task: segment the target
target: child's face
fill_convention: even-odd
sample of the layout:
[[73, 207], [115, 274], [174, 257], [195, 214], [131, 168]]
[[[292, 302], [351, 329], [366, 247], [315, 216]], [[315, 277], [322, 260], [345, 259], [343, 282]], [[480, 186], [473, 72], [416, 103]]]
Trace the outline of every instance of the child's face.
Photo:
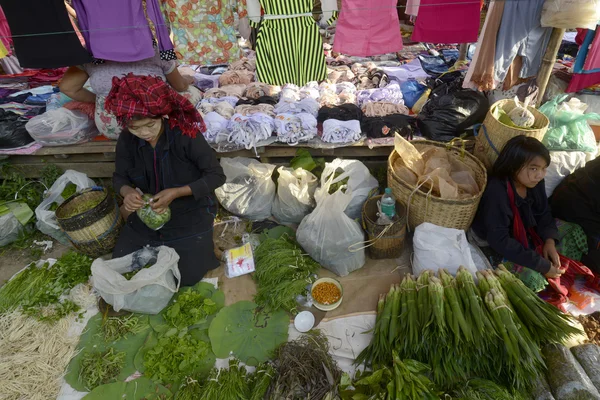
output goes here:
[[517, 181], [528, 188], [534, 188], [538, 183], [544, 179], [546, 173], [547, 167], [546, 161], [542, 157], [536, 156], [519, 171], [516, 177]]

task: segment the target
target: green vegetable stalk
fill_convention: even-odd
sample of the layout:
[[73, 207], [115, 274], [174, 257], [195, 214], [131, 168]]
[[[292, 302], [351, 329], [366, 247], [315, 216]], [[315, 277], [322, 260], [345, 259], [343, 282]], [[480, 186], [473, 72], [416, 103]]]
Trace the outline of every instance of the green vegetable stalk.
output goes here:
[[124, 351], [115, 353], [113, 347], [108, 350], [103, 352], [94, 352], [86, 353], [81, 361], [80, 380], [88, 390], [92, 390], [98, 386], [112, 382], [116, 379], [124, 365], [125, 355]]

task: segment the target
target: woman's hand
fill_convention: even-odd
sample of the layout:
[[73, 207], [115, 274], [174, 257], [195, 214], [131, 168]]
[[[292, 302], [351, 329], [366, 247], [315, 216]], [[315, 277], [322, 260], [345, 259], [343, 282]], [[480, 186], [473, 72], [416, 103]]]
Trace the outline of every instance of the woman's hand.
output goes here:
[[555, 242], [554, 239], [548, 239], [545, 243], [543, 249], [543, 254], [544, 258], [551, 262], [554, 267], [558, 269], [561, 267], [560, 258], [555, 246]]
[[126, 211], [130, 213], [136, 211], [144, 206], [144, 202], [140, 194], [133, 188], [129, 187], [125, 192], [123, 196], [124, 200], [123, 204]]
[[177, 198], [182, 196], [180, 190], [175, 188], [166, 189], [153, 196], [151, 204], [152, 209], [157, 213], [161, 214], [165, 212], [173, 200]]
[[561, 277], [564, 271], [556, 267], [552, 264], [549, 271], [545, 274], [546, 277], [551, 279], [553, 278], [557, 278]]

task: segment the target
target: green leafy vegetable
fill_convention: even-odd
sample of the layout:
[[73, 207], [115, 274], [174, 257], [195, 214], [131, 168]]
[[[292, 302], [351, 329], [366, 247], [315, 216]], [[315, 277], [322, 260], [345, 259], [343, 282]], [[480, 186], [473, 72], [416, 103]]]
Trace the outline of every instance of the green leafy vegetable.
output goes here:
[[77, 192], [77, 186], [73, 183], [68, 183], [65, 188], [61, 194], [61, 198], [62, 197], [64, 201], [73, 195]]
[[200, 400], [212, 400], [216, 399], [223, 400], [249, 400], [251, 395], [251, 388], [249, 384], [249, 380], [246, 375], [246, 371], [244, 367], [240, 366], [238, 360], [233, 359], [229, 361], [229, 370], [221, 369], [222, 370], [213, 369], [205, 385], [203, 386], [201, 394], [197, 399]]
[[102, 320], [102, 331], [104, 342], [114, 342], [125, 338], [131, 334], [135, 335], [147, 329], [148, 328], [148, 324], [140, 320], [140, 318], [134, 315], [130, 315], [122, 317], [120, 316], [114, 317], [108, 317]]
[[81, 363], [80, 379], [86, 389], [90, 391], [100, 385], [110, 383], [115, 380], [123, 368], [125, 357], [125, 352], [115, 352], [112, 347], [106, 351], [86, 352], [83, 357]]
[[148, 264], [143, 267], [143, 268], [125, 273], [123, 275], [124, 278], [128, 280], [131, 280], [137, 273], [143, 269], [151, 268], [150, 267], [154, 265], [152, 264]]
[[301, 168], [313, 173], [316, 177], [320, 178], [325, 165], [325, 158], [320, 158], [314, 159], [311, 155], [309, 151], [305, 149], [298, 149], [294, 158], [291, 160], [290, 165], [291, 168], [296, 169]]
[[209, 315], [215, 314], [219, 309], [219, 305], [214, 301], [209, 298], [205, 298], [201, 293], [191, 290], [180, 295], [176, 301], [166, 309], [164, 314], [166, 321], [178, 328], [188, 327], [196, 324], [206, 322]]
[[269, 359], [270, 355], [278, 346], [287, 341], [289, 320], [287, 313], [283, 311], [277, 311], [270, 314], [259, 310], [257, 304], [247, 301], [240, 301], [221, 310], [212, 322], [208, 332], [213, 351], [218, 358], [227, 358], [232, 354], [248, 365], [255, 366]]
[[185, 330], [179, 331], [174, 328], [158, 338], [154, 333], [150, 334], [144, 347], [140, 350], [143, 357], [143, 372], [154, 381], [162, 384], [183, 382], [186, 377], [194, 375], [202, 375], [208, 373], [214, 364], [215, 358], [211, 351], [210, 345], [206, 339], [206, 335], [203, 331], [196, 329], [189, 331]]
[[2, 177], [2, 181], [0, 185], [0, 201], [11, 201], [15, 200], [15, 195], [18, 194], [18, 200], [22, 200], [26, 202], [33, 211], [42, 201], [44, 192], [46, 188], [50, 188], [55, 181], [62, 175], [62, 171], [54, 164], [49, 164], [42, 169], [39, 179], [29, 179], [25, 178], [20, 166], [6, 162], [0, 164], [0, 174]]
[[163, 386], [153, 382], [149, 379], [144, 377], [140, 377], [130, 382], [117, 382], [99, 386], [93, 390], [82, 399], [87, 400], [110, 400], [114, 399], [131, 400], [167, 400], [172, 399], [172, 394], [168, 389]]
[[278, 239], [265, 239], [254, 252], [256, 272], [252, 276], [257, 283], [258, 289], [254, 299], [256, 303], [267, 311], [273, 311], [281, 308], [294, 314], [297, 304], [297, 295], [305, 295], [316, 278], [316, 272], [320, 269], [320, 265], [310, 258], [295, 242], [284, 235]]
[[32, 218], [34, 214], [30, 207], [23, 201], [9, 201], [7, 202], [0, 203], [0, 216], [3, 216], [7, 214], [12, 213], [15, 217], [22, 225], [26, 225]]
[[[329, 189], [329, 194], [332, 194], [336, 192], [341, 189], [345, 194], [347, 186], [347, 185], [349, 181], [349, 177], [347, 177], [343, 179], [336, 182], [332, 184], [331, 185]], [[342, 168], [338, 168], [334, 173], [333, 181], [334, 179], [334, 181], [345, 172]], [[330, 175], [325, 179], [328, 180], [331, 178], [331, 175]]]
[[142, 198], [145, 203], [143, 207], [137, 210], [136, 212], [141, 221], [152, 230], [157, 230], [164, 226], [171, 218], [171, 211], [168, 207], [165, 212], [161, 214], [159, 214], [152, 209], [150, 202], [153, 196], [149, 194], [144, 194]]

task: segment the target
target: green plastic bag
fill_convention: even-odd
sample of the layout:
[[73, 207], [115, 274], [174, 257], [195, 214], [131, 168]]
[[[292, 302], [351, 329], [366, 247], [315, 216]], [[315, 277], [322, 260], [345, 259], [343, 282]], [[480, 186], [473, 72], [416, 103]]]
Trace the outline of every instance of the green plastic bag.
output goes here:
[[573, 103], [564, 101], [569, 95], [560, 95], [540, 107], [539, 111], [548, 117], [550, 122], [548, 130], [543, 140], [543, 144], [550, 150], [557, 151], [561, 151], [568, 150], [573, 151], [596, 152], [597, 150], [594, 133], [588, 123], [588, 120], [600, 120], [600, 114], [595, 113], [583, 114], [583, 112], [587, 106], [583, 103], [578, 104], [579, 107], [573, 107]]

